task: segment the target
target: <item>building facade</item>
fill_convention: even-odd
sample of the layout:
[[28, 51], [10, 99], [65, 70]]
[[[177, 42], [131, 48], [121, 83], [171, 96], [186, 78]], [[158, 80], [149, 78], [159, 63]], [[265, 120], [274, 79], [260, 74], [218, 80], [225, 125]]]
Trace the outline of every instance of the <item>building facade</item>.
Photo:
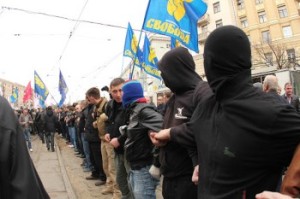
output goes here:
[[[7, 99], [11, 104], [14, 108], [19, 108], [22, 106], [24, 106], [23, 101], [23, 97], [25, 88], [26, 87], [17, 83], [8, 81], [0, 78], [0, 95]], [[18, 97], [16, 102], [12, 104], [10, 98], [13, 93], [13, 92], [17, 87], [18, 93]]]

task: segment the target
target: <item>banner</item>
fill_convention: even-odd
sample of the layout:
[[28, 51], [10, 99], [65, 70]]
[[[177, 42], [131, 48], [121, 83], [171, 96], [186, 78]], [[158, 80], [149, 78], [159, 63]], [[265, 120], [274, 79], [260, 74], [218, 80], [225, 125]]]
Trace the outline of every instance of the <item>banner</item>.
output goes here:
[[161, 79], [160, 72], [157, 65], [158, 61], [157, 57], [153, 48], [151, 48], [150, 42], [146, 35], [144, 40], [143, 55], [143, 61], [142, 65], [145, 72], [150, 75], [159, 79]]
[[128, 24], [127, 33], [126, 35], [124, 49], [123, 56], [129, 57], [133, 59], [135, 59], [135, 65], [141, 67], [141, 64], [140, 64], [142, 60], [142, 53], [139, 47], [138, 46], [138, 42], [135, 36], [131, 26], [129, 22]]
[[29, 100], [32, 99], [32, 93], [31, 82], [30, 80], [26, 87], [24, 91], [23, 102], [24, 103], [25, 103]]
[[39, 76], [35, 70], [34, 73], [34, 90], [36, 94], [40, 96], [40, 100], [45, 101], [49, 93], [49, 92], [44, 83]]
[[63, 76], [61, 72], [61, 71], [60, 69], [59, 78], [59, 91], [61, 95], [61, 99], [58, 105], [60, 107], [62, 106], [66, 98], [66, 95], [68, 91], [68, 88], [65, 81]]
[[173, 49], [181, 46], [179, 41], [172, 37], [171, 38], [171, 49]]
[[207, 9], [207, 4], [201, 0], [149, 0], [148, 8], [147, 9], [144, 20], [143, 29], [148, 31], [173, 37], [181, 42], [185, 46], [190, 49], [198, 53], [199, 52], [198, 45], [198, 38], [197, 23], [199, 19], [206, 13]]
[[12, 90], [12, 95], [10, 97], [10, 102], [12, 103], [16, 103], [18, 100], [18, 88], [17, 87], [13, 87]]

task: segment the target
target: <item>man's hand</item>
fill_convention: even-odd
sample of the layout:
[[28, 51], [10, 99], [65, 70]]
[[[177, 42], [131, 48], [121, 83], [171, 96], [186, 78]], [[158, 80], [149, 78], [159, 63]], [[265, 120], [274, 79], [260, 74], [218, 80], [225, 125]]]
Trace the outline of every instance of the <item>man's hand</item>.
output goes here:
[[120, 145], [120, 144], [117, 138], [113, 138], [112, 140], [111, 138], [110, 144], [113, 145], [114, 148], [118, 148]]
[[111, 141], [110, 136], [110, 134], [106, 133], [104, 136], [104, 138], [106, 142], [110, 142]]
[[256, 199], [293, 199], [290, 196], [284, 195], [280, 193], [276, 192], [264, 191], [264, 192], [257, 194], [256, 195]]
[[156, 132], [151, 131], [149, 132], [149, 136], [151, 140], [154, 145], [159, 147], [162, 146], [166, 145], [166, 144], [170, 139], [170, 129], [164, 129], [160, 131], [156, 133]]
[[195, 167], [193, 172], [192, 181], [196, 186], [198, 184], [199, 170], [199, 165], [198, 165], [196, 166]]

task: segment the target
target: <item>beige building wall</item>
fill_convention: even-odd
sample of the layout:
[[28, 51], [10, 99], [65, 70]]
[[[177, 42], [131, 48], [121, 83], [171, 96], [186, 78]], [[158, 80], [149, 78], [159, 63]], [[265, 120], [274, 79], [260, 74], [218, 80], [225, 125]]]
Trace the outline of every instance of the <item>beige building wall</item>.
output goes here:
[[[237, 1], [233, 4], [235, 6], [235, 10], [237, 10], [237, 15], [238, 26], [244, 30], [249, 37], [252, 47], [252, 56], [253, 68], [252, 75], [267, 73], [267, 72], [276, 70], [278, 66], [271, 66], [266, 63], [265, 59], [263, 59], [259, 56], [254, 48], [256, 46], [263, 48], [266, 53], [271, 52], [271, 51], [267, 44], [263, 40], [262, 32], [269, 31], [270, 35], [270, 42], [274, 45], [278, 46], [282, 46], [282, 50], [295, 49], [296, 61], [299, 60], [300, 46], [300, 31], [299, 0], [267, 0], [255, 1], [243, 0], [238, 2], [244, 2], [244, 7], [240, 9], [238, 8]], [[280, 17], [279, 10], [280, 8], [284, 8], [286, 14], [285, 17]], [[284, 35], [284, 27], [290, 27], [290, 36]], [[259, 19], [259, 13], [265, 13], [265, 21], [261, 22]], [[241, 20], [246, 18], [248, 21], [248, 25], [246, 28], [241, 22]], [[273, 53], [273, 64], [275, 61], [275, 57]], [[288, 57], [286, 53], [286, 60]]]
[[17, 83], [8, 81], [0, 78], [0, 94], [10, 102], [10, 96], [12, 95], [13, 89], [13, 88], [17, 87], [18, 89], [18, 99], [16, 103], [15, 104], [11, 104], [16, 108], [21, 108], [19, 107], [24, 106], [23, 101], [23, 97], [25, 88], [26, 87]]

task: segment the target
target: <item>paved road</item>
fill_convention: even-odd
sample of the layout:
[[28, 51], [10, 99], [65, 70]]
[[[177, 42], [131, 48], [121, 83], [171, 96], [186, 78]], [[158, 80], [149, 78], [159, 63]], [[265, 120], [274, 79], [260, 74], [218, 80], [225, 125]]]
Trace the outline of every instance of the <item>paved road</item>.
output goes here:
[[[67, 146], [64, 139], [56, 135], [55, 142], [55, 152], [51, 152], [47, 151], [46, 147], [37, 136], [32, 136], [33, 152], [30, 152], [32, 158], [37, 170], [46, 189], [52, 199], [111, 199], [113, 195], [102, 195], [101, 192], [106, 186], [102, 186], [98, 187], [94, 185], [95, 181], [86, 180], [85, 178], [91, 174], [89, 173], [84, 173], [80, 164], [82, 163], [82, 159], [74, 155], [75, 153], [73, 149]], [[159, 186], [157, 190], [157, 199], [162, 199], [161, 192], [161, 186]]]

